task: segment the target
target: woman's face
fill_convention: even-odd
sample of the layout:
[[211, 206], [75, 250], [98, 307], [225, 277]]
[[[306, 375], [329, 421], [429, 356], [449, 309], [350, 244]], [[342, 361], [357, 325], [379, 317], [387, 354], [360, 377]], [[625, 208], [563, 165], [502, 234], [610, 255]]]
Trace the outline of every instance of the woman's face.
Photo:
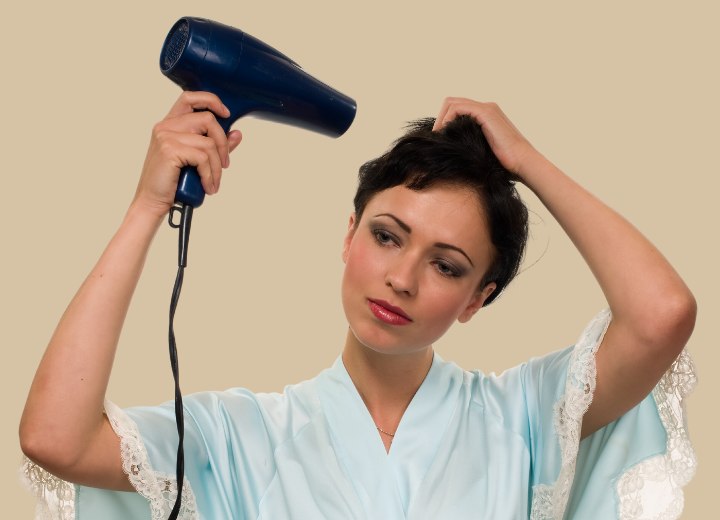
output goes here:
[[416, 192], [400, 185], [376, 194], [367, 205], [359, 222], [352, 216], [344, 243], [343, 258], [346, 265], [342, 285], [342, 299], [345, 313], [354, 336], [362, 344], [378, 352], [399, 354], [417, 351], [429, 346], [446, 332], [455, 320], [468, 321], [494, 289], [494, 284], [481, 288], [480, 283], [492, 260], [494, 250], [489, 235], [483, 211], [476, 194], [468, 188], [440, 185]]

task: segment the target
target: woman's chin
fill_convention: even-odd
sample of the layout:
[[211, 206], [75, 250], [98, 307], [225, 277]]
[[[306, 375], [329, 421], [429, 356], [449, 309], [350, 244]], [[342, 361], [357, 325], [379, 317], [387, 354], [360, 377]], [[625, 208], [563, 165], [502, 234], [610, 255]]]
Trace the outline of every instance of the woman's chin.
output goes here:
[[366, 349], [374, 353], [384, 355], [402, 355], [415, 354], [426, 350], [433, 345], [415, 345], [404, 342], [395, 336], [379, 331], [372, 334], [359, 334], [350, 326], [346, 343], [346, 348], [355, 349]]

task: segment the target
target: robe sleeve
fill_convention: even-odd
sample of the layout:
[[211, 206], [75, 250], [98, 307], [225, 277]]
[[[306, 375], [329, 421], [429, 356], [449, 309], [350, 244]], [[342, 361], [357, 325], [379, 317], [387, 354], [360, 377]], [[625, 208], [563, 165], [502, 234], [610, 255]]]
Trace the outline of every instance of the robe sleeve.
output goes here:
[[537, 520], [571, 518], [634, 519], [676, 519], [684, 508], [682, 488], [694, 475], [696, 460], [687, 432], [683, 400], [696, 384], [693, 362], [684, 350], [652, 392], [639, 404], [615, 421], [580, 441], [582, 419], [592, 400], [596, 374], [595, 355], [611, 319], [610, 310], [605, 310], [592, 320], [573, 347], [531, 361], [524, 367], [523, 384], [527, 403], [532, 471], [531, 477], [532, 495], [530, 519]]
[[[274, 474], [274, 465], [270, 456], [272, 449], [260, 408], [251, 392], [240, 389], [236, 391], [199, 393], [184, 398], [185, 416], [185, 476], [180, 520], [191, 520], [202, 518], [257, 518], [257, 505]], [[178, 492], [175, 473], [177, 438], [173, 402], [153, 407], [141, 407], [122, 410], [109, 401], [105, 402], [105, 412], [114, 430], [120, 439], [123, 469], [136, 492], [120, 492], [70, 484], [51, 475], [27, 459], [24, 464], [24, 479], [37, 499], [36, 520], [96, 519], [117, 520], [130, 518], [160, 520], [168, 518]]]
[[[177, 484], [174, 472], [166, 471], [171, 463], [169, 456], [164, 461], [161, 453], [169, 448], [159, 447], [165, 444], [172, 450], [172, 443], [177, 449], [177, 433], [174, 429], [174, 415], [169, 405], [137, 410], [145, 416], [147, 427], [155, 429], [148, 441], [153, 460], [138, 427], [131, 414], [136, 415], [137, 411], [120, 409], [110, 401], [105, 401], [105, 413], [121, 443], [121, 455], [123, 469], [137, 493], [107, 490], [72, 484], [52, 475], [26, 458], [23, 467], [23, 479], [36, 498], [36, 520], [61, 520], [102, 518], [108, 520], [118, 520], [131, 518], [159, 520], [168, 517], [177, 495]], [[198, 519], [192, 487], [186, 479], [183, 489], [183, 505], [179, 518], [185, 520]], [[157, 442], [164, 437], [165, 443]], [[198, 452], [194, 447], [189, 452]]]

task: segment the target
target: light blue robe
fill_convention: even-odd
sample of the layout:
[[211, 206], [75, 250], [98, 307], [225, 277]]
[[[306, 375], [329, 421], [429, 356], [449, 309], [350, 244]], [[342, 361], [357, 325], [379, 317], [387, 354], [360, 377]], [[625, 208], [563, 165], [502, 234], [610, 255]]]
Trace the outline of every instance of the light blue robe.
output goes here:
[[[594, 355], [611, 316], [606, 311], [594, 319], [575, 346], [530, 361], [498, 376], [466, 371], [435, 354], [431, 369], [404, 414], [388, 454], [370, 415], [340, 359], [314, 379], [287, 387], [282, 394], [258, 394], [242, 389], [194, 394], [185, 398], [186, 491], [182, 518], [275, 520], [290, 519], [370, 520], [515, 519], [579, 518], [583, 519], [668, 518], [682, 510], [682, 486], [692, 477], [695, 461], [684, 427], [682, 399], [695, 381], [690, 360], [684, 353], [652, 394], [621, 418], [579, 443], [580, 424], [594, 389]], [[61, 501], [46, 489], [42, 490], [56, 518], [107, 519], [166, 518], [174, 500], [176, 435], [173, 404], [122, 411], [108, 402], [105, 410], [121, 440], [125, 470], [139, 493], [115, 492], [56, 483], [66, 495]]]

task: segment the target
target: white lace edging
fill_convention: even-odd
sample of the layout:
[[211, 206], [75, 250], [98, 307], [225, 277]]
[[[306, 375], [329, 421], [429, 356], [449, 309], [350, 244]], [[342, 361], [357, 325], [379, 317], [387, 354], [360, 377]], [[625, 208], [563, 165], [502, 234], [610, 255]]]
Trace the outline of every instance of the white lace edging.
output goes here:
[[[151, 509], [152, 520], [161, 520], [166, 519], [173, 507], [177, 494], [177, 482], [174, 476], [153, 471], [150, 464], [148, 455], [141, 437], [136, 425], [124, 412], [110, 401], [105, 400], [105, 412], [114, 430], [121, 440], [121, 455], [123, 470], [128, 476], [129, 481], [136, 491], [149, 501]], [[187, 520], [195, 520], [199, 518], [194, 495], [189, 483], [186, 478], [183, 487], [183, 495], [178, 519]]]
[[687, 352], [683, 351], [663, 377], [653, 391], [659, 415], [667, 434], [667, 445], [666, 452], [643, 461], [626, 471], [617, 482], [616, 490], [618, 495], [620, 517], [624, 520], [672, 520], [679, 518], [684, 506], [684, 498], [682, 488], [694, 477], [696, 466], [696, 457], [689, 439], [685, 420], [684, 399], [696, 386], [697, 378], [692, 360]]
[[[694, 475], [696, 463], [695, 455], [687, 434], [683, 400], [693, 389], [697, 380], [691, 358], [684, 350], [652, 391], [661, 420], [667, 435], [667, 445], [665, 453], [646, 459], [623, 473], [616, 485], [619, 507], [619, 520], [676, 520], [681, 513], [684, 505], [682, 489]], [[564, 396], [556, 404], [554, 412], [554, 426], [557, 433], [561, 452], [561, 467], [558, 478], [553, 485], [536, 485], [534, 489], [531, 511], [531, 520], [561, 520], [564, 516], [574, 478], [583, 417], [591, 403], [596, 384], [596, 371], [595, 356], [611, 319], [611, 312], [607, 309], [600, 312], [586, 327], [571, 353]], [[664, 496], [665, 501], [647, 500], [649, 490], [653, 491], [653, 499]]]
[[75, 520], [75, 489], [74, 485], [56, 477], [40, 467], [25, 456], [21, 469], [21, 480], [34, 496], [36, 500], [35, 520]]
[[[121, 457], [123, 470], [128, 475], [128, 479], [137, 492], [149, 501], [152, 520], [164, 520], [170, 514], [177, 495], [177, 482], [174, 476], [152, 470], [145, 447], [136, 425], [123, 411], [107, 399], [105, 405], [105, 412], [114, 430], [121, 440]], [[21, 478], [36, 498], [36, 520], [74, 520], [76, 511], [75, 504], [75, 486], [49, 473], [25, 457], [21, 471]], [[183, 497], [178, 519], [187, 520], [197, 520], [199, 516], [194, 495], [189, 483], [185, 480], [182, 493]]]
[[564, 396], [555, 404], [554, 415], [554, 428], [557, 433], [561, 452], [561, 467], [558, 478], [554, 485], [541, 484], [534, 487], [531, 511], [531, 520], [562, 520], [566, 508], [575, 472], [575, 467], [581, 432], [582, 419], [590, 404], [595, 389], [596, 375], [595, 355], [611, 319], [610, 310], [606, 309], [598, 314], [586, 327], [572, 351], [569, 363]]

